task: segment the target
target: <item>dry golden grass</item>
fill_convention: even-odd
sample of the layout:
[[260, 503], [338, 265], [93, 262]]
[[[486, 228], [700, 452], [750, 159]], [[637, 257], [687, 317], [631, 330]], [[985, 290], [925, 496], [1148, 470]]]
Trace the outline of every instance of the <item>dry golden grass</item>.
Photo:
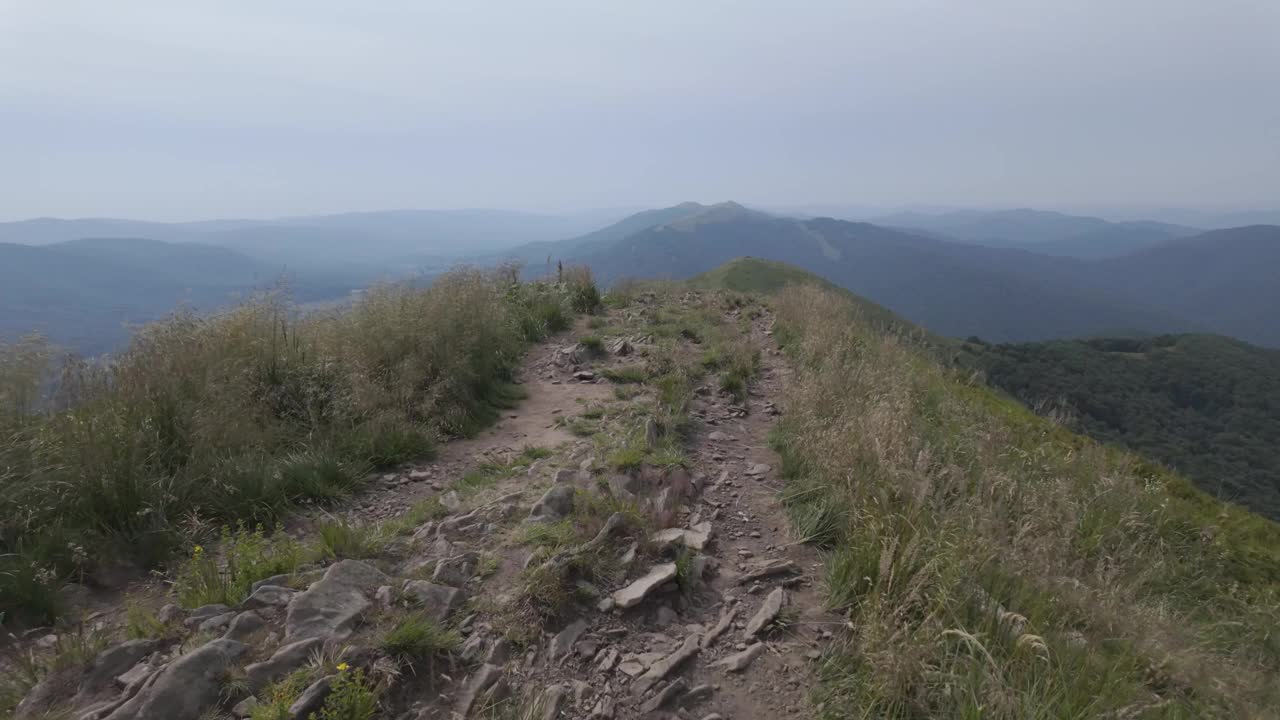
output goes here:
[[847, 648], [827, 663], [821, 691], [828, 717], [966, 718], [1267, 717], [1280, 705], [1277, 579], [1276, 544], [1268, 552], [1258, 544], [1280, 542], [1275, 526], [1193, 494], [1184, 481], [1136, 458], [1084, 440], [942, 369], [908, 343], [874, 330], [847, 300], [829, 291], [809, 287], [786, 290], [777, 300], [780, 337], [800, 366], [777, 441], [788, 463], [787, 502], [801, 534], [829, 549], [827, 581], [829, 603], [848, 612], [855, 630]]
[[[165, 561], [191, 530], [222, 524], [273, 522], [296, 501], [332, 502], [351, 493], [370, 469], [428, 455], [438, 437], [473, 433], [518, 397], [509, 375], [526, 344], [567, 327], [572, 313], [599, 305], [589, 272], [570, 268], [562, 283], [517, 283], [510, 272], [487, 273], [463, 268], [436, 279], [429, 288], [393, 284], [371, 289], [349, 308], [305, 315], [280, 295], [267, 295], [211, 317], [184, 312], [140, 329], [125, 351], [103, 363], [68, 362], [55, 379], [48, 348], [35, 340], [0, 349], [0, 613], [22, 613], [45, 621], [57, 613], [57, 587], [114, 555], [150, 567]], [[37, 401], [52, 382], [53, 397], [42, 404]]]

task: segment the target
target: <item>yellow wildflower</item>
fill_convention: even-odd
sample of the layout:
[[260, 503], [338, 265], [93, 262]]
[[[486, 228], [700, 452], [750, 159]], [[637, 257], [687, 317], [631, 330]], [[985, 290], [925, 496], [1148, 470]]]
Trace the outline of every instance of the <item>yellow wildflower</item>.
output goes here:
[[198, 545], [193, 547], [193, 555], [197, 556], [203, 553], [204, 550], [202, 546]]
[[349, 663], [343, 662], [336, 666], [336, 669], [340, 672], [346, 672], [349, 668]]

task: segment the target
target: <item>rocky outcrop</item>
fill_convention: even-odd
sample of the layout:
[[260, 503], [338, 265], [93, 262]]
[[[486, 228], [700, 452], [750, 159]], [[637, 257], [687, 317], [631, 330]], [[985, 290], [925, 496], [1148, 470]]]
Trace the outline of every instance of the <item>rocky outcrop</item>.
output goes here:
[[317, 651], [324, 645], [324, 639], [320, 637], [312, 637], [290, 643], [281, 647], [266, 661], [248, 665], [245, 669], [249, 689], [254, 692], [283, 677], [304, 664], [313, 652]]
[[377, 587], [387, 582], [387, 577], [373, 566], [354, 560], [343, 560], [329, 568], [322, 579], [292, 599], [288, 607], [286, 623], [286, 640], [293, 641], [314, 637], [322, 637], [333, 640], [342, 640], [350, 635], [356, 622], [372, 604], [371, 598]]
[[172, 662], [133, 697], [106, 716], [104, 720], [197, 720], [210, 708], [219, 702], [227, 672], [238, 657], [244, 653], [246, 646], [233, 640], [216, 639]]
[[458, 589], [426, 581], [416, 580], [405, 581], [402, 592], [408, 598], [423, 609], [427, 615], [438, 622], [443, 622], [455, 610], [459, 607], [464, 599], [462, 593]]
[[557, 483], [550, 488], [537, 502], [531, 509], [528, 520], [532, 522], [554, 522], [564, 519], [573, 511], [574, 498], [576, 491], [572, 484], [564, 483]]

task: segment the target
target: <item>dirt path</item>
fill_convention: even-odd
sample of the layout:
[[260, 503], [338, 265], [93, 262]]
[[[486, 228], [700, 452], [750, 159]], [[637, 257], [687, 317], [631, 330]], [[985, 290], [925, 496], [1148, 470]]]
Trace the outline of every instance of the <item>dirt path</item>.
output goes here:
[[[572, 330], [530, 351], [516, 375], [527, 396], [477, 437], [446, 443], [436, 457], [372, 479], [348, 505], [297, 516], [283, 536], [256, 539], [245, 553], [266, 553], [279, 542], [306, 559], [289, 573], [264, 578], [237, 604], [179, 608], [170, 587], [158, 585], [94, 621], [137, 638], [102, 654], [116, 662], [72, 701], [79, 717], [126, 719], [132, 705], [199, 696], [199, 702], [163, 717], [308, 717], [296, 704], [321, 701], [343, 672], [362, 672], [361, 688], [380, 708], [376, 717], [400, 720], [623, 720], [678, 717], [684, 720], [772, 720], [815, 716], [808, 696], [824, 647], [842, 633], [843, 621], [821, 611], [818, 555], [792, 535], [780, 498], [779, 459], [767, 442], [791, 372], [770, 337], [771, 314], [757, 300], [677, 289], [639, 296], [632, 305], [579, 321]], [[32, 691], [37, 707], [58, 706], [58, 677]], [[193, 689], [183, 667], [199, 664], [204, 681]]]
[[[712, 538], [700, 554], [685, 553], [708, 570], [701, 579], [668, 584], [632, 608], [618, 609], [612, 595], [671, 558], [644, 554], [645, 537], [628, 536], [618, 543], [614, 555], [625, 555], [629, 540], [640, 540], [641, 555], [622, 581], [608, 587], [586, 586], [599, 607], [581, 606], [544, 628], [544, 640], [502, 666], [511, 687], [524, 690], [519, 717], [608, 718], [675, 717], [750, 720], [811, 717], [808, 695], [816, 661], [844, 623], [821, 609], [818, 553], [793, 538], [780, 498], [779, 459], [767, 442], [790, 371], [772, 339], [768, 312], [750, 321], [748, 338], [760, 351], [760, 367], [744, 407], [714, 389], [710, 378], [692, 396], [685, 448], [694, 491], [676, 505], [668, 524], [675, 528], [696, 528], [709, 522]], [[633, 363], [633, 358], [608, 356], [557, 362], [575, 354], [573, 343], [555, 343], [531, 355], [522, 372], [529, 397], [481, 437], [449, 444], [436, 462], [404, 473], [365, 501], [365, 510], [380, 518], [442, 488], [482, 462], [509, 461], [528, 446], [555, 448], [556, 456], [496, 484], [484, 496], [504, 498], [521, 492], [523, 508], [549, 485], [538, 480], [557, 471], [572, 472], [581, 492], [612, 474], [594, 444], [567, 432], [564, 420], [588, 406], [619, 401], [601, 372]], [[511, 596], [531, 553], [518, 542], [496, 536], [454, 545], [503, 558], [499, 571], [482, 585], [486, 597]], [[463, 688], [454, 688], [419, 711], [418, 718], [451, 717]], [[492, 654], [494, 623], [485, 623], [483, 611], [472, 642]], [[631, 319], [619, 328], [631, 340], [644, 329]], [[721, 317], [726, 326], [746, 324], [734, 309]], [[671, 671], [654, 677], [654, 666], [680, 659]], [[775, 567], [779, 572], [751, 580], [750, 572]], [[771, 616], [761, 609], [781, 597], [781, 608]], [[583, 370], [595, 377], [584, 383], [572, 379]], [[765, 628], [754, 634], [750, 625], [758, 615]], [[685, 340], [687, 350], [700, 350]]]

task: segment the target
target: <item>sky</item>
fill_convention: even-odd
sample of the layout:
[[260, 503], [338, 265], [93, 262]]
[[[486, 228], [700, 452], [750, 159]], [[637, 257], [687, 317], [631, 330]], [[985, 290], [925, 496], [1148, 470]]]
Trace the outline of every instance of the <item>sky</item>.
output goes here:
[[1081, 207], [1086, 206], [1276, 207], [1280, 194], [1280, 1], [1264, 0], [980, 0], [600, 2], [229, 0], [196, 3], [167, 0], [0, 0], [0, 218], [107, 216], [165, 220], [286, 215], [375, 209], [487, 207], [550, 211], [726, 200], [772, 206], [812, 204]]

